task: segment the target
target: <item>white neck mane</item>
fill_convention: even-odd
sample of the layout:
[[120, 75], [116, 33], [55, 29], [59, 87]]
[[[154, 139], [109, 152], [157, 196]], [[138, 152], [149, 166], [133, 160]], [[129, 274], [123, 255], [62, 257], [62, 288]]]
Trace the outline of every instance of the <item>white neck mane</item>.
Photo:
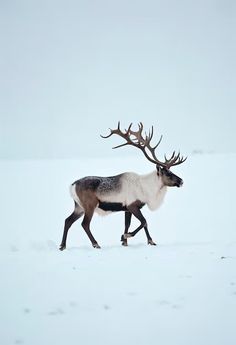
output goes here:
[[142, 175], [140, 176], [141, 180], [141, 185], [143, 189], [145, 200], [146, 203], [150, 210], [156, 210], [162, 203], [164, 199], [167, 189], [167, 187], [163, 185], [162, 179], [158, 176], [156, 171], [153, 171], [153, 172], [146, 175]]

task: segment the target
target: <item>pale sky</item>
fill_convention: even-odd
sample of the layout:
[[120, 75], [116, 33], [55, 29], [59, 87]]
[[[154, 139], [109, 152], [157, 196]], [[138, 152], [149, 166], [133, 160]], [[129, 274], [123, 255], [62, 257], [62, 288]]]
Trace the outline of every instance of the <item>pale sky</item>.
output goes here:
[[8, 1], [0, 0], [0, 158], [14, 159], [29, 158], [77, 158], [84, 156], [114, 154], [111, 149], [116, 140], [105, 141], [99, 137], [99, 133], [106, 134], [108, 128], [116, 126], [118, 119], [125, 128], [131, 121], [135, 123], [142, 121], [147, 128], [154, 125], [156, 135], [164, 134], [161, 153], [180, 149], [183, 154], [198, 150], [222, 152], [236, 152], [235, 132], [236, 128], [236, 71], [235, 66], [236, 56], [236, 18], [235, 1], [219, 0], [176, 1], [142, 0], [133, 1], [115, 0], [53, 1], [36, 0]]

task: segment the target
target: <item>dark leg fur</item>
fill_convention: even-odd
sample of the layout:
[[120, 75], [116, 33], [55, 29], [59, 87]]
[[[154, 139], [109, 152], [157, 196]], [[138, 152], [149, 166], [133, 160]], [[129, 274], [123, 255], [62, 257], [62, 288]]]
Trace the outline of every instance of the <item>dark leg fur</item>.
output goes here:
[[61, 244], [59, 248], [61, 250], [67, 249], [66, 248], [66, 243], [68, 231], [72, 224], [77, 220], [83, 215], [83, 212], [79, 212], [79, 214], [75, 209], [73, 213], [67, 218], [66, 217], [64, 228], [63, 236]]
[[156, 244], [152, 239], [149, 233], [147, 226], [145, 227], [144, 228], [146, 235], [147, 239], [147, 243], [150, 245], [156, 245]]
[[91, 242], [94, 248], [100, 248], [100, 247], [93, 236], [90, 230], [90, 224], [93, 214], [93, 212], [87, 212], [86, 214], [85, 212], [84, 218], [82, 222], [82, 227], [83, 227]]
[[128, 239], [124, 238], [125, 233], [126, 235], [128, 232], [128, 230], [130, 226], [132, 214], [131, 212], [126, 211], [125, 214], [125, 227], [124, 234], [121, 238], [121, 241], [123, 246], [127, 246], [128, 245], [127, 240]]
[[134, 237], [142, 228], [144, 228], [147, 239], [148, 244], [152, 245], [156, 245], [153, 241], [148, 231], [147, 223], [146, 220], [142, 214], [140, 209], [137, 205], [133, 204], [128, 207], [129, 211], [141, 222], [140, 226], [132, 232], [128, 232], [123, 235], [123, 238], [126, 239], [130, 237]]

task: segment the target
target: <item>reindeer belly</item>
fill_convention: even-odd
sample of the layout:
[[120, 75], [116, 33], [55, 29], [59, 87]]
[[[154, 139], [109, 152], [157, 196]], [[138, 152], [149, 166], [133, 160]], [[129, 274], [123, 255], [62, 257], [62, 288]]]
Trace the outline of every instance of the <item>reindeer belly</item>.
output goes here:
[[98, 208], [99, 208], [104, 211], [116, 212], [121, 211], [127, 211], [127, 207], [125, 206], [122, 205], [124, 204], [117, 202], [107, 202], [99, 201]]
[[[123, 205], [122, 203], [116, 202], [109, 202], [99, 201], [99, 202], [95, 210], [98, 214], [103, 215], [107, 215], [113, 212], [125, 211], [129, 211], [128, 210], [127, 206]], [[136, 202], [135, 202], [140, 209], [146, 204], [144, 204], [137, 200]]]

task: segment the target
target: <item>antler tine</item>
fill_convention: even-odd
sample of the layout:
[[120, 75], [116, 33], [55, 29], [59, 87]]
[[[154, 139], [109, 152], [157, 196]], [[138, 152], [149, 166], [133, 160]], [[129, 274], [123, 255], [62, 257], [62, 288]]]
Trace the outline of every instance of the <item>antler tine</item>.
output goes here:
[[167, 163], [171, 161], [174, 157], [175, 155], [175, 150], [172, 154], [172, 156], [168, 159], [167, 159], [166, 155], [164, 155], [165, 161]]
[[180, 158], [180, 153], [179, 151], [178, 155], [173, 158], [169, 164], [172, 164], [169, 166], [173, 166]]
[[121, 144], [114, 147], [111, 148], [114, 149], [122, 147], [130, 144], [131, 143], [126, 142], [126, 143]]
[[180, 152], [176, 155], [178, 156], [175, 156], [172, 162], [175, 163], [180, 157]]
[[118, 126], [116, 130], [111, 130], [113, 129], [109, 128], [110, 130], [110, 134], [106, 135], [108, 136], [99, 135], [103, 138], [108, 138], [114, 134], [115, 134], [116, 131], [120, 130], [120, 120], [118, 123]]
[[164, 163], [159, 161], [157, 157], [156, 158], [155, 150], [158, 146], [160, 143], [162, 139], [162, 134], [157, 144], [153, 147], [150, 144], [153, 137], [154, 131], [153, 125], [149, 131], [149, 134], [145, 133], [145, 140], [141, 135], [141, 133], [143, 129], [143, 125], [140, 121], [141, 129], [139, 126], [140, 130], [140, 134], [142, 142], [143, 150], [146, 157], [147, 157], [147, 153], [145, 150], [146, 147], [148, 149], [151, 154], [153, 158], [153, 159], [149, 157], [149, 160], [156, 163], [154, 164], [157, 164], [162, 166], [166, 166], [165, 165]]
[[[166, 155], [164, 155], [165, 160], [165, 164], [168, 169], [173, 165], [171, 164], [175, 162], [176, 155], [175, 157], [175, 151], [174, 151], [169, 159], [168, 159]], [[178, 155], [177, 156], [178, 158]]]
[[104, 138], [108, 138], [113, 134], [111, 129], [109, 128], [111, 132], [111, 133], [106, 136], [104, 136], [100, 134], [101, 137]]
[[158, 147], [162, 140], [163, 136], [162, 134], [158, 142], [153, 148], [154, 150]]
[[148, 145], [149, 145], [153, 137], [153, 127], [152, 125], [151, 130], [149, 130], [149, 133], [148, 136], [146, 132], [145, 134], [145, 144]]
[[180, 164], [184, 162], [185, 160], [186, 162], [187, 157], [184, 158], [182, 155], [180, 158], [180, 152], [179, 152], [176, 157], [175, 155], [175, 150], [172, 155], [169, 159], [166, 158], [166, 154], [165, 157], [165, 163], [168, 169], [173, 166], [179, 165]]
[[135, 137], [136, 142], [133, 142], [137, 145], [135, 146], [139, 145], [143, 145], [142, 146], [145, 144], [145, 140], [142, 135], [143, 127], [143, 125], [141, 121], [138, 125], [138, 131], [134, 131], [130, 129], [129, 132], [129, 134]]
[[124, 133], [120, 130], [120, 121], [118, 121], [118, 125], [116, 130], [115, 128], [114, 130], [109, 128], [110, 130], [110, 134], [108, 134], [107, 136], [99, 135], [103, 138], [108, 138], [114, 134], [118, 134], [122, 136], [123, 136], [126, 134]]
[[126, 132], [128, 135], [130, 131], [132, 126], [132, 123], [130, 123], [130, 124], [127, 131]]
[[149, 135], [150, 141], [151, 141], [153, 137], [154, 129], [152, 125], [150, 132], [149, 130]]
[[140, 135], [142, 133], [143, 129], [143, 123], [141, 121], [138, 125], [140, 131]]
[[101, 135], [100, 133], [100, 137], [104, 139], [106, 139], [110, 137], [113, 133], [112, 134], [112, 130], [113, 129], [109, 128], [111, 132], [110, 134], [106, 135]]
[[120, 136], [126, 140], [127, 142], [117, 146], [113, 147], [113, 149], [128, 145], [129, 143], [130, 145], [132, 144], [132, 140], [130, 138], [130, 131], [132, 126], [132, 122], [129, 126], [127, 131], [126, 129], [123, 133], [120, 129], [120, 120], [118, 123], [117, 129], [111, 130], [113, 129], [110, 129], [111, 133], [107, 136], [103, 136], [101, 135], [102, 138], [108, 138], [114, 134], [116, 134]]
[[181, 164], [186, 161], [188, 157], [185, 157], [184, 159], [183, 155], [180, 159], [180, 156], [177, 161], [175, 163], [171, 164], [171, 166], [175, 166]]

